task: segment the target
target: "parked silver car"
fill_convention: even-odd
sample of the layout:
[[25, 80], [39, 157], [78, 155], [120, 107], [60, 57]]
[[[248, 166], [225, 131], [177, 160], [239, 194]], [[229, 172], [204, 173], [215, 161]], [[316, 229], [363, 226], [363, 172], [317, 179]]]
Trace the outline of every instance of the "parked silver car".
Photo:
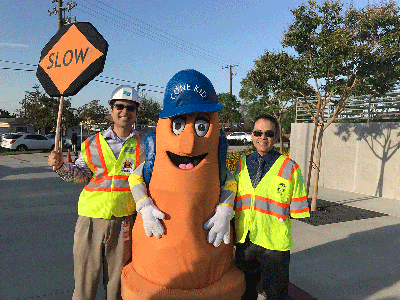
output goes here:
[[252, 142], [251, 135], [251, 133], [243, 132], [234, 132], [227, 136], [228, 143], [230, 139], [231, 140], [239, 140], [243, 142], [243, 144], [248, 144]]
[[25, 151], [30, 150], [50, 150], [54, 149], [54, 140], [48, 138], [40, 134], [30, 133], [11, 133], [4, 135], [1, 143], [1, 147], [10, 149], [11, 150]]
[[[68, 138], [67, 136], [62, 136], [63, 146], [63, 147], [67, 147], [68, 148], [67, 142]], [[46, 134], [48, 135], [44, 135], [48, 138], [53, 140], [54, 142], [52, 143], [55, 143], [55, 134]]]

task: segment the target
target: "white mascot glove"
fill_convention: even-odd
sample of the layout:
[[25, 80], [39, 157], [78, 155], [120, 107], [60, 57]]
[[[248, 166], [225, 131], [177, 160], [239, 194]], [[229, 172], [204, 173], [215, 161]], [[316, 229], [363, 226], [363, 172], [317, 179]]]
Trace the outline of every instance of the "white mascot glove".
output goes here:
[[150, 237], [153, 235], [157, 238], [160, 238], [164, 233], [164, 229], [159, 219], [164, 219], [165, 217], [164, 213], [163, 213], [153, 204], [149, 204], [140, 209], [139, 213], [142, 214], [143, 224], [144, 229], [147, 236]]
[[222, 239], [226, 245], [230, 243], [230, 221], [234, 215], [234, 210], [227, 206], [221, 205], [217, 205], [214, 216], [207, 221], [204, 225], [205, 230], [211, 229], [208, 234], [207, 241], [217, 247], [222, 243]]

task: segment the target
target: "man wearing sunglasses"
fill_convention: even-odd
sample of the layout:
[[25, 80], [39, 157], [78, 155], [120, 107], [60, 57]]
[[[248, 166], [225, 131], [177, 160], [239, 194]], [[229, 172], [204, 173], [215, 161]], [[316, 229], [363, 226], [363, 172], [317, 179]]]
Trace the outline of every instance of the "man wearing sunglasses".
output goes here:
[[53, 151], [49, 156], [48, 164], [56, 169], [57, 174], [66, 182], [87, 183], [80, 195], [78, 205], [78, 218], [75, 230], [73, 251], [74, 257], [74, 270], [75, 286], [73, 300], [95, 299], [100, 278], [101, 271], [103, 270], [103, 284], [108, 300], [121, 299], [120, 280], [123, 265], [124, 247], [124, 239], [122, 229], [123, 223], [133, 222], [135, 212], [135, 204], [129, 187], [128, 176], [140, 163], [140, 147], [139, 134], [132, 128], [136, 121], [140, 102], [137, 92], [131, 86], [119, 86], [112, 94], [109, 104], [113, 125], [106, 130], [90, 137], [81, 144], [81, 152], [74, 164], [63, 162], [62, 153]]
[[309, 212], [306, 193], [303, 178], [298, 165], [290, 158], [275, 151], [274, 146], [279, 137], [277, 120], [273, 117], [268, 115], [261, 115], [255, 119], [253, 126], [252, 139], [256, 152], [244, 157], [238, 162], [236, 167], [235, 178], [238, 183], [238, 190], [235, 203], [235, 215], [236, 249], [235, 256], [238, 267], [245, 273], [246, 283], [246, 290], [241, 299], [257, 300], [259, 291], [267, 299], [282, 300], [287, 298], [288, 293], [290, 250], [293, 246], [292, 237], [292, 230], [290, 217], [297, 218], [309, 217]]

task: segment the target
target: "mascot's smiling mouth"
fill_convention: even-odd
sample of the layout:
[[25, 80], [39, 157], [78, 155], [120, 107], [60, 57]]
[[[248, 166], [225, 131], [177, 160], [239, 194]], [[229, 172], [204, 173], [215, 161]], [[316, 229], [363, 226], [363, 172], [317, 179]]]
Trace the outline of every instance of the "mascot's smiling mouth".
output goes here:
[[209, 153], [207, 153], [197, 156], [190, 157], [186, 156], [181, 156], [168, 151], [166, 151], [168, 156], [175, 166], [176, 165], [179, 169], [183, 169], [186, 170], [192, 169], [198, 165], [208, 154]]

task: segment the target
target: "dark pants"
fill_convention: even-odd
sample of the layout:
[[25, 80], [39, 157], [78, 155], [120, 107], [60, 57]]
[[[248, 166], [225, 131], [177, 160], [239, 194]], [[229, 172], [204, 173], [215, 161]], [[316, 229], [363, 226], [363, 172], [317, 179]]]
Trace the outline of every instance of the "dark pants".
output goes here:
[[286, 300], [288, 295], [289, 273], [290, 251], [282, 251], [270, 250], [252, 243], [247, 235], [245, 243], [237, 243], [235, 255], [237, 266], [244, 272], [246, 281], [246, 290], [241, 299], [244, 300], [256, 300], [258, 296], [258, 291], [266, 295], [268, 300]]

